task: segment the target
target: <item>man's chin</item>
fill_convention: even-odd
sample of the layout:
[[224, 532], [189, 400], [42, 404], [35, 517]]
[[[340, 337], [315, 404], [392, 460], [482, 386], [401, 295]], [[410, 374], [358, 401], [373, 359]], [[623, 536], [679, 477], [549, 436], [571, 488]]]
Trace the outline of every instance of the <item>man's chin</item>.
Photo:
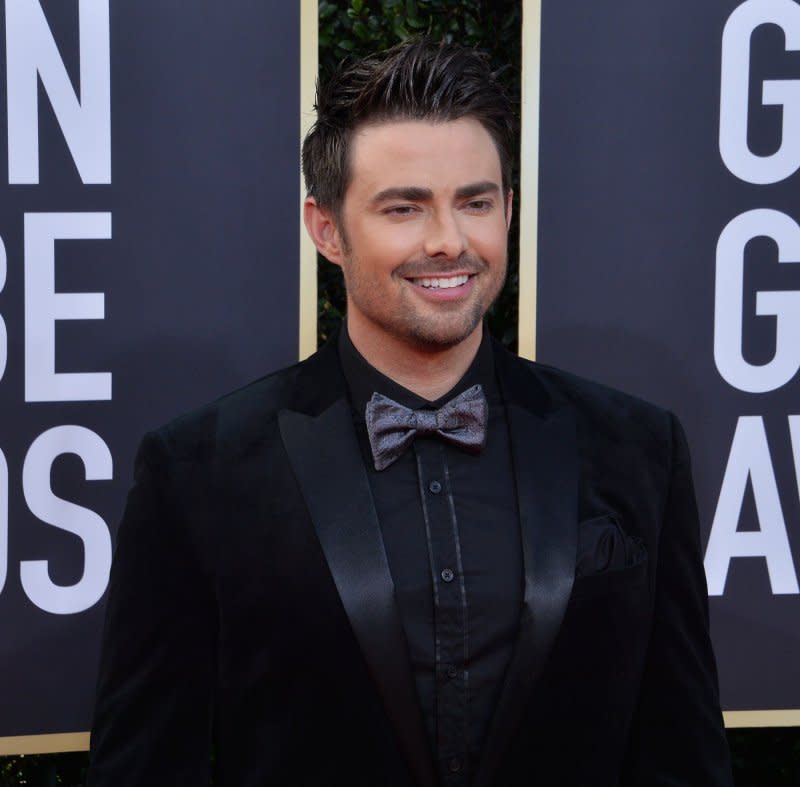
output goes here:
[[484, 315], [479, 313], [476, 320], [474, 317], [468, 321], [462, 321], [458, 324], [445, 324], [421, 321], [414, 324], [410, 329], [406, 337], [407, 341], [424, 350], [433, 352], [447, 350], [462, 343], [471, 337], [480, 326]]

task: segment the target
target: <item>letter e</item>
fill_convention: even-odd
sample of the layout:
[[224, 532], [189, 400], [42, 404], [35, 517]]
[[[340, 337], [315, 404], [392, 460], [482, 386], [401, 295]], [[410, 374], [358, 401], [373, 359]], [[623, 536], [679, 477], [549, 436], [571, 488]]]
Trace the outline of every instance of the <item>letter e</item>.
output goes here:
[[55, 239], [109, 239], [111, 235], [111, 213], [27, 213], [25, 217], [25, 397], [27, 402], [111, 400], [112, 377], [110, 373], [55, 373], [55, 324], [57, 320], [80, 320], [103, 319], [105, 312], [103, 293], [56, 293], [55, 288]]

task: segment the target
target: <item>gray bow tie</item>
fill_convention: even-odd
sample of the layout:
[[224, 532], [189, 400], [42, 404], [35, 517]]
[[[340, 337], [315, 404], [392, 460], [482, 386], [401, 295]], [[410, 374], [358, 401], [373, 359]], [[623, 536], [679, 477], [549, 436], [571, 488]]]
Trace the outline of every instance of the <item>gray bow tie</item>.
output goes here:
[[472, 453], [478, 453], [485, 443], [488, 407], [481, 385], [475, 385], [461, 393], [437, 410], [413, 410], [375, 392], [366, 407], [366, 422], [376, 470], [383, 470], [399, 458], [418, 434], [437, 434], [443, 439]]

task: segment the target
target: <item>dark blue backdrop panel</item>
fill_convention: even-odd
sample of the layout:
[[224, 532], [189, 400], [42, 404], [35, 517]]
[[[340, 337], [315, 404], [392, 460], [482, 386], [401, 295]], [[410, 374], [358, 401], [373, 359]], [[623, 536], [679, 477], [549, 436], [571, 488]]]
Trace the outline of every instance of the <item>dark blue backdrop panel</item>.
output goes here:
[[[0, 346], [0, 650], [0, 736], [72, 732], [89, 729], [102, 621], [108, 534], [111, 544], [130, 482], [135, 449], [144, 431], [296, 359], [298, 342], [300, 4], [258, 0], [228, 2], [145, 0], [129, 3], [100, 0], [7, 0], [0, 23], [9, 29], [8, 79], [2, 82], [0, 149], [9, 143], [9, 164], [0, 155], [0, 229], [7, 265], [0, 264], [0, 341], [7, 334], [7, 352]], [[100, 373], [110, 384], [110, 399], [92, 379], [82, 392], [61, 393], [53, 373]], [[18, 128], [38, 128], [38, 177], [31, 176], [30, 153]], [[41, 12], [56, 48], [55, 62], [42, 31]], [[31, 127], [24, 106], [38, 98], [37, 118]], [[104, 101], [110, 109], [110, 134], [103, 136]], [[105, 46], [110, 94], [102, 93]], [[69, 96], [69, 89], [78, 131], [69, 126]], [[111, 162], [103, 162], [108, 136]], [[48, 340], [56, 356], [48, 363]], [[64, 506], [55, 496], [81, 507]]]
[[[771, 209], [800, 221], [797, 167], [775, 182], [755, 183], [732, 172], [719, 151], [721, 84], [748, 96], [724, 134], [741, 142], [738, 158], [767, 157], [782, 148], [797, 157], [800, 135], [791, 135], [787, 123], [800, 112], [800, 93], [786, 101], [788, 106], [762, 105], [762, 84], [773, 79], [796, 92], [800, 73], [800, 42], [800, 8], [796, 2], [735, 1], [650, 3], [628, 0], [607, 4], [578, 0], [543, 3], [542, 34], [537, 335], [538, 359], [621, 388], [676, 411], [686, 428], [691, 446], [705, 546], [714, 522], [737, 427], [755, 427], [734, 463], [751, 471], [727, 520], [720, 508], [719, 529], [771, 532], [773, 566], [762, 556], [730, 558], [723, 590], [711, 596], [712, 629], [726, 710], [800, 709], [800, 598], [795, 589], [800, 557], [800, 505], [798, 497], [800, 422], [792, 443], [789, 417], [800, 413], [798, 375], [759, 393], [727, 380], [715, 361], [715, 315], [724, 307], [715, 294], [717, 243], [728, 222], [754, 209]], [[797, 369], [800, 331], [789, 307], [800, 291], [800, 265], [777, 265], [778, 253], [768, 220], [743, 249], [741, 341], [725, 325], [717, 332], [732, 354], [754, 367], [766, 365], [776, 354], [776, 329], [784, 330], [780, 355]], [[791, 296], [780, 316], [758, 313], [757, 292], [778, 290]], [[741, 5], [728, 49], [728, 73], [722, 74], [722, 41], [727, 22]], [[720, 269], [722, 291], [733, 292], [735, 272], [729, 253]], [[737, 484], [733, 464], [727, 478], [735, 500]], [[749, 71], [737, 82], [736, 69], [749, 58]], [[787, 241], [788, 261], [800, 259]], [[778, 6], [782, 17], [771, 22], [769, 15]], [[740, 32], [761, 16], [749, 35]], [[774, 476], [779, 499], [769, 490]], [[756, 455], [764, 440], [769, 453]], [[766, 542], [753, 541], [756, 553]]]

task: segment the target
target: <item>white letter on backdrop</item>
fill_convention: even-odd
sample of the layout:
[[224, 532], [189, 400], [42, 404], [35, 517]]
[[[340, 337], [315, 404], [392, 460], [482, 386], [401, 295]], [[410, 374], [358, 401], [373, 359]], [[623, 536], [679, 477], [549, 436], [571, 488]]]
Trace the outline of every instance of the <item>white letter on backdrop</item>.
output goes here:
[[80, 72], [79, 101], [68, 75], [39, 0], [6, 0], [7, 117], [8, 121], [8, 174], [10, 184], [39, 184], [39, 113], [38, 108], [39, 78], [47, 95], [83, 183], [106, 184], [111, 183], [110, 81], [110, 36], [108, 0], [79, 0]]
[[764, 80], [762, 88], [762, 105], [781, 105], [783, 114], [780, 146], [774, 153], [764, 156], [753, 154], [747, 144], [748, 116], [748, 87], [750, 75], [750, 55], [751, 35], [758, 26], [771, 23], [781, 27], [785, 36], [787, 52], [800, 50], [800, 6], [792, 0], [747, 0], [734, 10], [724, 28], [722, 39], [719, 147], [724, 163], [731, 173], [742, 180], [756, 184], [776, 183], [792, 175], [800, 166], [800, 79]]
[[111, 213], [27, 213], [24, 220], [25, 242], [25, 397], [27, 402], [77, 401], [111, 400], [112, 377], [109, 372], [87, 373], [56, 373], [55, 368], [55, 321], [60, 320], [80, 320], [105, 319], [104, 293], [56, 293], [55, 288], [55, 239], [111, 239]]
[[774, 390], [790, 381], [800, 368], [800, 291], [759, 291], [756, 297], [756, 316], [776, 316], [775, 356], [767, 364], [754, 365], [747, 362], [742, 354], [744, 251], [746, 245], [751, 239], [762, 236], [772, 238], [778, 244], [778, 263], [800, 262], [800, 226], [786, 214], [770, 209], [755, 209], [744, 213], [735, 218], [722, 230], [717, 246], [716, 265], [714, 337], [714, 357], [717, 368], [723, 378], [736, 389], [752, 393], [762, 393]]
[[113, 460], [106, 443], [95, 433], [81, 426], [66, 425], [48, 429], [33, 442], [26, 456], [23, 469], [23, 489], [26, 502], [32, 513], [42, 521], [78, 536], [84, 545], [84, 568], [82, 577], [76, 584], [69, 586], [55, 585], [50, 578], [47, 560], [21, 561], [21, 583], [28, 598], [40, 609], [55, 614], [74, 614], [90, 608], [101, 598], [107, 587], [112, 555], [111, 539], [107, 525], [97, 513], [55, 496], [50, 487], [51, 467], [55, 458], [63, 454], [76, 454], [83, 461], [86, 481], [113, 479]]
[[800, 499], [800, 415], [793, 415], [788, 417], [789, 423], [790, 435], [793, 454], [795, 475], [798, 492], [798, 499]]
[[[710, 596], [723, 596], [730, 560], [735, 557], [764, 557], [773, 594], [796, 594], [800, 593], [767, 441], [763, 420], [760, 416], [742, 416], [738, 420], [713, 522], [704, 562]], [[748, 478], [752, 485], [760, 529], [756, 531], [737, 531]]]

